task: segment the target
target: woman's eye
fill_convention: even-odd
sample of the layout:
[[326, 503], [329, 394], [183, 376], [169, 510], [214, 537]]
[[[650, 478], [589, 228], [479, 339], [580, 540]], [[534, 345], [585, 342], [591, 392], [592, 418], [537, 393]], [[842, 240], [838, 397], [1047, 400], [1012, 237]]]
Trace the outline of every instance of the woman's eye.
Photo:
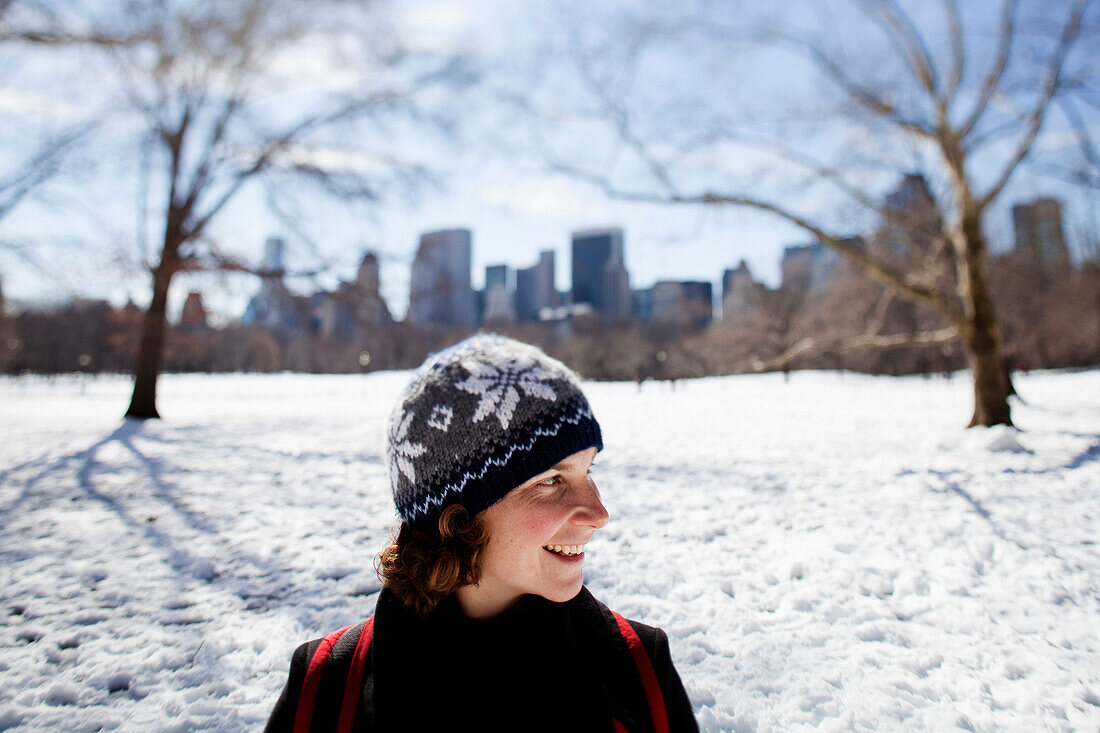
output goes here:
[[555, 485], [558, 481], [560, 477], [554, 476], [540, 481], [538, 485], [551, 486]]

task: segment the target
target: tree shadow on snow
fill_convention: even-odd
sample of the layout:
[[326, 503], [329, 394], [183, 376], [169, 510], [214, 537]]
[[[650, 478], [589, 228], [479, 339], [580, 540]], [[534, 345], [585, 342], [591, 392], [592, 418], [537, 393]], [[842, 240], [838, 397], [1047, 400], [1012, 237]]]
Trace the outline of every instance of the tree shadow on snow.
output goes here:
[[1012, 537], [1008, 536], [983, 503], [960, 485], [953, 477], [953, 472], [932, 470], [927, 473], [940, 479], [946, 489], [941, 490], [937, 489], [930, 489], [937, 493], [951, 493], [961, 498], [969, 504], [972, 510], [988, 524], [992, 532], [1002, 541], [1011, 542], [1023, 550], [1030, 549], [1027, 545]]
[[1100, 459], [1100, 435], [1081, 435], [1080, 437], [1092, 438], [1092, 442], [1082, 453], [1075, 457], [1063, 467], [1063, 470], [1074, 470], [1081, 467], [1086, 464]]
[[[110, 433], [89, 447], [56, 458], [44, 457], [27, 461], [0, 473], [0, 485], [30, 471], [18, 497], [0, 510], [6, 525], [31, 500], [47, 503], [63, 499], [72, 500], [82, 495], [104, 505], [138, 536], [165, 555], [173, 569], [182, 576], [189, 576], [205, 581], [215, 581], [222, 577], [214, 569], [219, 566], [239, 575], [244, 567], [251, 566], [247, 579], [237, 578], [231, 590], [248, 603], [249, 609], [273, 605], [295, 594], [295, 573], [253, 553], [243, 552], [226, 540], [227, 532], [208, 516], [194, 510], [181, 500], [178, 487], [173, 485], [171, 476], [191, 472], [186, 468], [172, 465], [143, 451], [134, 439], [168, 444], [181, 443], [177, 440], [166, 440], [145, 430], [145, 421], [128, 418]], [[122, 447], [146, 479], [127, 483], [123, 488], [137, 487], [141, 492], [130, 497], [113, 490], [102, 479], [116, 470], [101, 459], [101, 451], [114, 443]], [[217, 563], [188, 549], [189, 544], [214, 545]], [[49, 489], [75, 474], [79, 494], [74, 497], [70, 491]], [[173, 533], [167, 520], [178, 520], [181, 529]], [[188, 445], [194, 448], [202, 434], [196, 432]], [[11, 562], [13, 553], [5, 551], [2, 555]], [[142, 499], [157, 500], [152, 507]], [[172, 516], [165, 516], [164, 507]]]

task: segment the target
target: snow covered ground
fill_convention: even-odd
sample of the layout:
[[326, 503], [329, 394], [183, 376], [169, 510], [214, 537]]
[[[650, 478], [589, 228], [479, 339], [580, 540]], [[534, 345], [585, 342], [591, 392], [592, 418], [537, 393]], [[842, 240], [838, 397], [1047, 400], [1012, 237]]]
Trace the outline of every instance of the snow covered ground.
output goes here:
[[[595, 472], [613, 519], [588, 552], [586, 578], [591, 590], [617, 611], [667, 629], [677, 665], [705, 730], [1098, 730], [1100, 714], [1100, 372], [1019, 375], [1016, 385], [1028, 403], [1014, 407], [1020, 429], [964, 430], [970, 408], [969, 382], [812, 373], [715, 378], [668, 385], [591, 384], [588, 391], [607, 438]], [[163, 420], [143, 424], [121, 420], [130, 384], [124, 379], [0, 379], [0, 729], [240, 730], [260, 728], [284, 680], [294, 645], [370, 614], [379, 585], [371, 564], [395, 520], [381, 454], [385, 418], [407, 373], [364, 376], [166, 376], [160, 385]]]

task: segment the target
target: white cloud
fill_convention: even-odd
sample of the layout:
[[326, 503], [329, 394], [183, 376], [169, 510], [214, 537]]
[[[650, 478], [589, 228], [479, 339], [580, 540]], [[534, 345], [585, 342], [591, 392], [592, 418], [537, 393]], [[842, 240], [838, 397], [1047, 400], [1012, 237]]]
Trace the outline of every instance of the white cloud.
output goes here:
[[307, 165], [331, 172], [342, 171], [373, 174], [384, 174], [392, 172], [394, 164], [381, 156], [365, 151], [360, 151], [331, 147], [310, 147], [299, 145], [290, 147], [279, 156], [278, 162], [287, 165]]
[[490, 186], [484, 189], [481, 197], [486, 204], [519, 214], [564, 220], [581, 218], [591, 211], [592, 197], [578, 182], [554, 178], [542, 178], [533, 180], [514, 181]]
[[59, 96], [49, 96], [27, 91], [10, 88], [0, 88], [0, 113], [7, 113], [30, 117], [43, 115], [64, 121], [73, 121], [85, 116], [87, 111], [70, 103]]
[[452, 0], [439, 0], [434, 2], [410, 3], [403, 6], [397, 21], [398, 25], [403, 30], [403, 39], [407, 46], [417, 51], [441, 53], [452, 53], [460, 50], [460, 46], [469, 45], [469, 41], [474, 32], [475, 18], [469, 3]]

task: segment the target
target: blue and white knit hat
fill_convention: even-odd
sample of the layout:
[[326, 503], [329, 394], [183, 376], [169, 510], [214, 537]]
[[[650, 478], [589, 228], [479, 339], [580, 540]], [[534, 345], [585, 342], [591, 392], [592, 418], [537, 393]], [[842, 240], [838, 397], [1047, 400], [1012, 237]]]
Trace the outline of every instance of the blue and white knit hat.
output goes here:
[[396, 508], [404, 521], [421, 526], [434, 523], [447, 505], [460, 502], [472, 515], [486, 509], [524, 481], [547, 470], [569, 455], [593, 446], [602, 450], [602, 434], [574, 372], [533, 346], [494, 334], [476, 335], [432, 356], [419, 368], [390, 416], [386, 456]]

